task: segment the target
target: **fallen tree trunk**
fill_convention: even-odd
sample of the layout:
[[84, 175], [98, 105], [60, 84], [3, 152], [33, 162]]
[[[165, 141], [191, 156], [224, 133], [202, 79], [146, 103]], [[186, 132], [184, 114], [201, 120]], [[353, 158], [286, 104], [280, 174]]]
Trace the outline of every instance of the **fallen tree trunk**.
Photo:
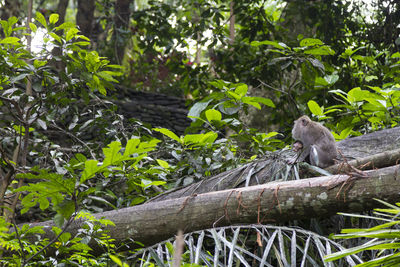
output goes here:
[[[112, 220], [117, 226], [108, 228], [110, 236], [119, 243], [129, 238], [149, 246], [171, 237], [176, 234], [179, 229], [188, 232], [220, 226], [225, 226], [234, 224], [263, 223], [281, 223], [291, 220], [308, 218], [326, 217], [339, 212], [356, 212], [367, 211], [379, 205], [373, 198], [378, 198], [390, 202], [400, 201], [400, 182], [399, 165], [366, 172], [367, 177], [351, 177], [347, 175], [337, 175], [283, 182], [272, 182], [266, 184], [206, 193], [182, 198], [172, 199], [96, 214], [96, 218], [104, 218]], [[52, 238], [50, 230], [53, 224], [50, 220], [46, 222], [29, 224], [33, 226], [46, 226], [46, 232], [45, 237]], [[74, 236], [83, 222], [76, 221], [66, 230]]]
[[[236, 168], [211, 177], [205, 177], [199, 182], [180, 188], [176, 188], [159, 195], [149, 200], [148, 202], [161, 201], [174, 198], [185, 197], [195, 194], [200, 194], [208, 192], [229, 189], [258, 184], [262, 184], [281, 179], [284, 180], [294, 180], [299, 179], [299, 175], [295, 169], [288, 166], [287, 160], [291, 158], [295, 155], [293, 151], [287, 149], [270, 153], [257, 160]], [[352, 170], [351, 166], [358, 167], [370, 163], [365, 169], [388, 167], [399, 163], [400, 157], [400, 151], [398, 148], [398, 141], [400, 138], [400, 127], [396, 127], [366, 134], [361, 136], [348, 138], [337, 143], [340, 153], [347, 159], [345, 164], [340, 163], [336, 165], [328, 167], [326, 170], [332, 174], [351, 172]], [[306, 166], [302, 165], [300, 169], [302, 170], [301, 178], [320, 176], [321, 174], [328, 175], [316, 170], [311, 166]]]

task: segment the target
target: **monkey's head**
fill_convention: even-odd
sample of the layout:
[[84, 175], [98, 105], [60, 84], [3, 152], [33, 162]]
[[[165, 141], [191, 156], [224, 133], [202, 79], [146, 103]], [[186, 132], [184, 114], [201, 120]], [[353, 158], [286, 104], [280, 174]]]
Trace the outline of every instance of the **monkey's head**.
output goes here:
[[305, 129], [311, 121], [309, 117], [307, 115], [303, 115], [294, 122], [294, 126], [292, 130], [292, 135], [295, 140], [303, 140], [303, 134], [305, 133]]

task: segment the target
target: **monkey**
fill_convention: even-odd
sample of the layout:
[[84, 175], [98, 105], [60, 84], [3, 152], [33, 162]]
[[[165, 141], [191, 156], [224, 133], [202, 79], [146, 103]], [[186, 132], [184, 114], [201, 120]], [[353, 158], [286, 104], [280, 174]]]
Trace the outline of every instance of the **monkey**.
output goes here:
[[300, 152], [303, 148], [303, 145], [301, 141], [296, 140], [295, 143], [294, 142], [292, 146], [293, 146], [292, 150], [296, 152]]
[[311, 164], [319, 167], [324, 168], [334, 164], [334, 161], [337, 157], [337, 149], [334, 137], [328, 129], [319, 123], [311, 120], [308, 116], [305, 115], [295, 120], [292, 132], [292, 137], [296, 140], [293, 146], [293, 150], [299, 153], [297, 157], [289, 161], [290, 165], [298, 161], [304, 161], [308, 155]]

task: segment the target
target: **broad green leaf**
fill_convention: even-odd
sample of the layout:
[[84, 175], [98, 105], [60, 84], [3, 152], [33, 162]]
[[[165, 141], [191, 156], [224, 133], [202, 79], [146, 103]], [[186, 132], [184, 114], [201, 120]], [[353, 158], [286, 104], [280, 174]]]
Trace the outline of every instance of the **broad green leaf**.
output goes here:
[[321, 116], [323, 115], [323, 113], [322, 109], [315, 101], [311, 100], [307, 102], [307, 104], [310, 110], [314, 115]]
[[46, 198], [38, 198], [38, 203], [39, 201], [40, 206], [39, 206], [41, 210], [44, 210], [48, 208], [50, 204], [49, 200]]
[[145, 197], [137, 197], [133, 199], [132, 200], [129, 205], [132, 206], [140, 204], [147, 200]]
[[210, 110], [206, 110], [205, 113], [206, 117], [209, 122], [212, 122], [212, 120], [219, 121], [222, 119], [222, 114], [218, 111], [214, 109], [208, 109]]
[[247, 104], [251, 105], [260, 110], [261, 108], [260, 104], [257, 102], [253, 101], [253, 98], [251, 97], [243, 97], [242, 100], [242, 102]]
[[188, 116], [193, 117], [200, 117], [201, 112], [205, 109], [206, 109], [209, 104], [213, 99], [211, 98], [205, 101], [195, 103], [190, 109], [188, 113]]
[[204, 134], [203, 135], [202, 142], [205, 143], [211, 144], [215, 142], [214, 141], [218, 138], [218, 134], [214, 132], [210, 131], [211, 132], [208, 132]]
[[250, 45], [253, 46], [257, 46], [255, 47], [262, 45], [270, 45], [276, 47], [274, 48], [283, 49], [289, 49], [289, 48], [285, 43], [272, 41], [266, 40], [262, 41], [252, 41]]
[[0, 41], [1, 44], [11, 44], [18, 43], [18, 42], [20, 39], [16, 37], [7, 37], [1, 40]]
[[348, 93], [348, 97], [349, 101], [351, 98], [352, 103], [354, 102], [363, 101], [370, 97], [374, 98], [378, 96], [376, 94], [372, 94], [368, 91], [367, 90], [363, 90], [359, 87], [358, 87], [351, 89]]
[[329, 83], [324, 79], [326, 78], [321, 77], [317, 77], [315, 80], [315, 85], [318, 86], [324, 86], [324, 87], [329, 85]]
[[165, 169], [168, 169], [169, 167], [169, 166], [168, 162], [165, 161], [160, 159], [156, 159], [157, 163], [162, 167]]
[[211, 144], [215, 141], [218, 136], [218, 134], [214, 132], [208, 132], [204, 134], [189, 134], [184, 136], [184, 141], [185, 145], [197, 145], [202, 146], [206, 145]]
[[45, 18], [41, 12], [36, 12], [36, 20], [46, 28], [47, 28], [47, 23]]
[[61, 44], [62, 42], [62, 41], [61, 37], [56, 34], [57, 33], [51, 32], [50, 31], [49, 35], [54, 38], [57, 42]]
[[251, 98], [253, 102], [257, 102], [273, 108], [275, 108], [276, 107], [272, 100], [268, 98], [260, 97], [251, 97]]
[[105, 156], [105, 158], [103, 162], [103, 167], [108, 166], [114, 164], [122, 159], [123, 157], [120, 152], [121, 148], [121, 143], [117, 141], [113, 141], [105, 148], [103, 148], [103, 152]]
[[37, 27], [34, 23], [30, 22], [29, 25], [30, 28], [32, 32], [36, 33], [37, 31]]
[[365, 79], [368, 83], [369, 82], [373, 80], [377, 80], [379, 78], [377, 76], [373, 75], [369, 75], [365, 77]]
[[111, 76], [113, 75], [110, 75], [110, 73], [106, 71], [100, 71], [102, 72], [97, 72], [97, 75], [101, 77], [102, 78], [107, 81], [114, 82], [118, 83], [118, 81]]
[[41, 60], [35, 59], [33, 63], [34, 63], [34, 67], [37, 68], [39, 68], [47, 64], [47, 61], [43, 60]]
[[109, 254], [110, 259], [119, 266], [123, 266], [123, 262], [116, 256]]
[[353, 126], [351, 126], [344, 129], [344, 130], [340, 132], [340, 140], [343, 140], [349, 136], [353, 128]]
[[184, 136], [183, 140], [185, 145], [192, 144], [201, 144], [204, 136], [203, 134], [188, 134]]
[[236, 100], [240, 100], [241, 98], [241, 96], [240, 95], [236, 93], [231, 91], [227, 91], [226, 94], [227, 96], [231, 98]]
[[153, 128], [153, 130], [161, 133], [178, 142], [181, 143], [181, 141], [179, 137], [174, 133], [168, 129], [164, 128]]
[[219, 89], [223, 89], [227, 84], [228, 86], [228, 82], [221, 80], [213, 80], [215, 81], [210, 81], [209, 83], [210, 85], [215, 87]]
[[300, 41], [300, 46], [304, 47], [305, 46], [310, 46], [319, 45], [323, 45], [323, 42], [321, 40], [312, 38], [306, 38]]
[[68, 219], [75, 211], [75, 205], [74, 201], [65, 199], [62, 203], [61, 203], [55, 208], [57, 212], [61, 214], [65, 219]]
[[312, 48], [304, 51], [305, 54], [318, 55], [334, 55], [335, 53], [336, 52], [332, 49], [326, 46], [321, 46], [323, 47]]
[[49, 22], [52, 24], [56, 24], [59, 19], [59, 15], [57, 14], [51, 14], [49, 18]]
[[339, 77], [337, 74], [331, 74], [333, 75], [328, 75], [324, 76], [325, 81], [330, 85], [332, 85], [338, 81]]
[[58, 240], [62, 243], [64, 244], [65, 243], [70, 240], [71, 236], [71, 233], [65, 232], [61, 234]]
[[392, 53], [391, 58], [400, 58], [400, 52], [397, 52], [393, 54]]
[[277, 132], [270, 132], [266, 134], [265, 137], [266, 138], [270, 138], [281, 134]]
[[81, 184], [85, 182], [87, 180], [94, 177], [94, 176], [99, 169], [97, 160], [89, 160], [85, 162], [85, 167], [83, 171], [81, 176], [80, 181]]
[[18, 22], [18, 18], [14, 16], [13, 16], [9, 18], [8, 19], [8, 24], [11, 26]]
[[140, 139], [138, 138], [133, 138], [129, 140], [128, 139], [127, 145], [126, 143], [125, 150], [123, 156], [126, 157], [127, 157], [135, 153], [140, 142]]
[[76, 28], [71, 28], [67, 31], [65, 39], [67, 42], [77, 35], [77, 33], [80, 31]]
[[246, 95], [246, 94], [248, 90], [248, 86], [245, 84], [241, 84], [237, 86], [235, 90], [235, 93], [240, 96], [240, 98]]
[[71, 28], [76, 28], [76, 25], [74, 23], [70, 22], [65, 22], [55, 28], [56, 31], [62, 30], [66, 30], [65, 31]]

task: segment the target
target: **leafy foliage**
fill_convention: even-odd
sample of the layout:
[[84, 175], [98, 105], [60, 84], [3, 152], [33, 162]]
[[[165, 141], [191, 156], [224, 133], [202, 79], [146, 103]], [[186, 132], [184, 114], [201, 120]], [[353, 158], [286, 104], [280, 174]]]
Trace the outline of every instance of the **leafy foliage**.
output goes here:
[[373, 227], [362, 229], [342, 229], [341, 234], [334, 235], [334, 238], [339, 239], [352, 239], [357, 238], [364, 239], [368, 239], [367, 241], [357, 246], [338, 252], [326, 256], [325, 259], [328, 262], [334, 261], [349, 255], [354, 255], [361, 252], [376, 251], [378, 252], [376, 256], [367, 262], [356, 265], [357, 266], [394, 266], [400, 264], [400, 259], [398, 251], [399, 244], [398, 240], [399, 232], [398, 226], [400, 222], [397, 218], [400, 211], [399, 206], [399, 202], [395, 205], [390, 204], [383, 201], [379, 201], [380, 203], [385, 205], [387, 207], [385, 208], [374, 209], [375, 216], [366, 216], [354, 214], [344, 214], [342, 215], [350, 216], [354, 218], [372, 218], [382, 223]]
[[[0, 21], [2, 32], [0, 43], [0, 83], [1, 141], [0, 145], [2, 184], [0, 198], [3, 215], [0, 219], [0, 245], [6, 249], [2, 256], [2, 263], [20, 265], [126, 265], [136, 260], [117, 253], [115, 245], [103, 228], [113, 222], [95, 219], [90, 213], [140, 204], [160, 192], [197, 181], [284, 147], [290, 137], [290, 122], [300, 114], [310, 113], [336, 131], [336, 140], [399, 124], [399, 56], [395, 29], [397, 17], [379, 3], [376, 24], [360, 20], [364, 16], [359, 6], [339, 1], [238, 1], [230, 8], [231, 2], [187, 1], [138, 1], [129, 30], [122, 31], [117, 40], [111, 40], [114, 11], [113, 1], [96, 1], [99, 27], [104, 39], [97, 39], [97, 52], [86, 48], [93, 43], [70, 22], [59, 24], [59, 15], [36, 13], [36, 20], [28, 26], [33, 33], [43, 33], [43, 47], [39, 52], [31, 53], [25, 44], [26, 29], [16, 17]], [[280, 228], [237, 228], [231, 232], [221, 229], [187, 235], [187, 250], [184, 254], [185, 264], [233, 262], [243, 265], [252, 261], [285, 265], [298, 263], [323, 264], [321, 256], [342, 248], [332, 241], [309, 232]], [[149, 90], [185, 96], [191, 106], [189, 115], [193, 122], [190, 128], [181, 136], [165, 128], [148, 129], [140, 123], [130, 124], [114, 112], [118, 109], [108, 98], [118, 80], [138, 90]], [[166, 265], [174, 250], [170, 242], [140, 251], [147, 264]], [[56, 225], [53, 229], [55, 240], [42, 240], [37, 238], [44, 230], [39, 227], [31, 228], [18, 222], [53, 219]], [[129, 43], [122, 67], [112, 64], [103, 55], [114, 56], [114, 42]], [[395, 249], [396, 244], [374, 241], [366, 246], [348, 251], [352, 253], [368, 248]], [[77, 236], [71, 236], [66, 230], [75, 219], [85, 220]], [[93, 241], [100, 245], [104, 253], [95, 257], [88, 245]], [[228, 24], [234, 13], [235, 17], [235, 34], [233, 39]], [[253, 236], [261, 237], [265, 246], [262, 252]], [[56, 250], [55, 256], [48, 258], [42, 252], [47, 249]], [[348, 261], [363, 262], [359, 257], [346, 255]], [[251, 245], [239, 241], [249, 236]], [[394, 237], [385, 230], [383, 237]], [[374, 234], [378, 236], [388, 224]], [[397, 260], [395, 253], [390, 259]], [[383, 262], [388, 258], [376, 259]]]
[[[237, 265], [250, 266], [253, 264], [260, 266], [268, 266], [291, 265], [305, 266], [309, 265], [318, 266], [324, 266], [323, 255], [326, 255], [332, 251], [341, 250], [341, 245], [329, 239], [304, 230], [270, 226], [239, 226], [234, 229], [230, 227], [224, 227], [191, 233], [184, 236], [184, 240], [185, 252], [182, 256], [182, 264], [193, 263], [197, 265], [212, 264], [216, 265], [233, 266]], [[170, 239], [155, 246], [140, 250], [132, 256], [137, 264], [153, 264], [157, 266], [168, 266], [172, 258], [176, 244], [172, 239]], [[363, 262], [357, 256], [349, 254], [338, 262], [335, 266], [348, 266]]]

